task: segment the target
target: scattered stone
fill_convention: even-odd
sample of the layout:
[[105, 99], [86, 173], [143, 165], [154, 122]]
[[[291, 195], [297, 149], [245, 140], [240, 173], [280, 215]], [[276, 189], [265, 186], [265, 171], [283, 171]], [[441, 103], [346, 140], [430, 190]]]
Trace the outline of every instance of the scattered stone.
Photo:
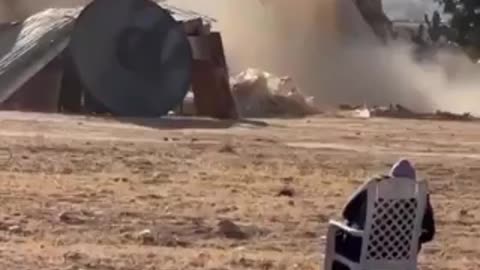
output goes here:
[[295, 195], [295, 190], [291, 187], [286, 186], [284, 187], [278, 192], [277, 196], [282, 197], [282, 196], [287, 197], [294, 197]]
[[119, 183], [117, 182], [121, 182], [125, 183], [129, 181], [130, 180], [126, 177], [117, 177], [113, 178], [113, 181]]
[[218, 232], [222, 235], [229, 239], [244, 240], [248, 238], [248, 235], [237, 225], [233, 222], [229, 220], [223, 220], [218, 223]]
[[71, 168], [65, 168], [62, 170], [62, 174], [64, 174], [68, 175], [73, 173], [73, 169]]
[[232, 144], [228, 143], [224, 144], [220, 149], [219, 152], [222, 153], [236, 154], [236, 151]]
[[86, 219], [82, 217], [81, 217], [79, 213], [69, 212], [70, 211], [67, 211], [60, 213], [58, 217], [61, 222], [71, 225], [80, 225], [85, 223], [86, 221]]
[[453, 113], [444, 111], [436, 111], [435, 116], [443, 120], [448, 120], [465, 121], [469, 121], [474, 119], [470, 113], [458, 114]]
[[189, 242], [181, 240], [179, 237], [173, 234], [165, 234], [164, 236], [159, 239], [157, 241], [159, 245], [167, 247], [182, 247], [184, 248], [189, 246], [190, 244]]
[[242, 257], [236, 260], [232, 261], [231, 265], [232, 264], [234, 266], [238, 266], [242, 268], [245, 268], [250, 269], [254, 267], [255, 267], [256, 261], [252, 259], [248, 258], [242, 256]]
[[79, 252], [74, 252], [70, 251], [63, 254], [63, 257], [65, 261], [74, 261], [76, 262], [88, 259], [88, 256]]
[[137, 234], [136, 238], [144, 245], [155, 245], [156, 243], [156, 238], [152, 231], [149, 229], [145, 229]]
[[193, 258], [194, 259], [190, 262], [190, 266], [197, 268], [205, 268], [210, 260], [211, 260], [211, 256], [208, 254], [204, 253], [200, 253], [197, 257]]
[[18, 225], [12, 225], [8, 227], [8, 231], [15, 234], [22, 233], [22, 228]]

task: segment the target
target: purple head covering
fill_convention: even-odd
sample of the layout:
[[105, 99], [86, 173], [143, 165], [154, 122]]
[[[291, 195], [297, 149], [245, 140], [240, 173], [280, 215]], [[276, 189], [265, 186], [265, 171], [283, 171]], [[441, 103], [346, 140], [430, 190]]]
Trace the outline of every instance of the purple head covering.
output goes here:
[[416, 180], [416, 171], [411, 162], [406, 159], [401, 159], [401, 160], [394, 164], [391, 169], [389, 175], [392, 177], [402, 177], [409, 178], [415, 180]]

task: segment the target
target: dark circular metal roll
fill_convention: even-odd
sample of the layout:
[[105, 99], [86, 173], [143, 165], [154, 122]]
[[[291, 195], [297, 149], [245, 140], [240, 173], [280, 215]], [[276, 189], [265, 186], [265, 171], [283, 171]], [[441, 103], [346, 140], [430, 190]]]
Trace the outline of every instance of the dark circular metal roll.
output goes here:
[[188, 39], [181, 22], [177, 22], [167, 11], [152, 1], [146, 0], [95, 0], [84, 9], [77, 20], [71, 39], [70, 48], [73, 61], [80, 79], [88, 92], [115, 114], [119, 116], [154, 117], [165, 115], [180, 104], [185, 97], [191, 85], [192, 69], [192, 52]]

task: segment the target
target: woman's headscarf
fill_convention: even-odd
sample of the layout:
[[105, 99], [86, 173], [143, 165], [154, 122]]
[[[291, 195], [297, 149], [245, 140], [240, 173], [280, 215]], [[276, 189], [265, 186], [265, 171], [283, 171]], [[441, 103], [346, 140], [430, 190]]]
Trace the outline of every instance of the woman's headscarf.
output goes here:
[[401, 160], [394, 164], [391, 169], [389, 175], [392, 177], [402, 177], [409, 178], [415, 180], [416, 180], [416, 171], [414, 167], [411, 163], [411, 162], [406, 159], [401, 159]]

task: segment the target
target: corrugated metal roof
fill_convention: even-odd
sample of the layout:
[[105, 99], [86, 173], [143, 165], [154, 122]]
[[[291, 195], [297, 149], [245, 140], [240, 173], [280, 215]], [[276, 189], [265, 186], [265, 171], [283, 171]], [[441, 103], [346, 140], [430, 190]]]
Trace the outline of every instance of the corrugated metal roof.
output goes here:
[[206, 22], [211, 23], [217, 22], [214, 18], [198, 13], [197, 12], [181, 8], [176, 7], [170, 4], [168, 4], [162, 1], [157, 1], [158, 4], [162, 7], [170, 11], [172, 16], [178, 21], [187, 21], [195, 19], [200, 18]]
[[3, 25], [0, 35], [0, 102], [4, 101], [34, 75], [65, 49], [68, 44], [69, 39], [69, 35], [73, 27], [74, 20], [79, 13], [81, 9], [50, 9], [32, 16], [23, 22], [9, 25]]

